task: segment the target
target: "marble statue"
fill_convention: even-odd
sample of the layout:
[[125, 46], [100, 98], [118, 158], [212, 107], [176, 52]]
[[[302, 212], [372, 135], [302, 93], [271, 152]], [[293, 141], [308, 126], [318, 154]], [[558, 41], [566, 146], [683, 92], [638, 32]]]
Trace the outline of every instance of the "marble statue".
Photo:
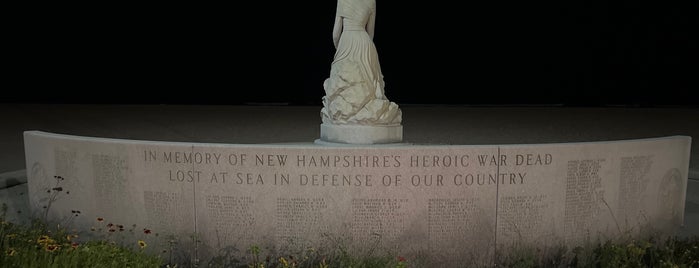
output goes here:
[[377, 50], [373, 42], [376, 8], [376, 0], [338, 0], [337, 9], [333, 32], [333, 40], [336, 50], [329, 77], [324, 82], [325, 95], [323, 99], [321, 134], [321, 139], [325, 141], [366, 144], [398, 142], [402, 141], [401, 111], [397, 104], [388, 100], [384, 92], [385, 85], [379, 62]]

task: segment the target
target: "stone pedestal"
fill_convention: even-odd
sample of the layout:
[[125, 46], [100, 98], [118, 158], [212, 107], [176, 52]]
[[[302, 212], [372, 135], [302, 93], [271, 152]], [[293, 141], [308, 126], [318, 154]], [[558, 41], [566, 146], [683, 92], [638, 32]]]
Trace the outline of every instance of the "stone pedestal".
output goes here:
[[402, 142], [403, 132], [402, 125], [377, 126], [345, 125], [321, 124], [321, 140], [329, 142], [355, 144], [373, 144], [396, 143]]

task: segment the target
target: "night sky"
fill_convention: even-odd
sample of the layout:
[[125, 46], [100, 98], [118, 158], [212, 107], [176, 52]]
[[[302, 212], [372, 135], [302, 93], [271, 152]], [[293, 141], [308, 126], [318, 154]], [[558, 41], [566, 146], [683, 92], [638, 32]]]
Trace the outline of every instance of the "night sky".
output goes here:
[[[420, 4], [414, 2], [378, 0], [377, 5], [376, 44], [385, 79], [387, 97], [400, 104], [507, 105], [558, 105], [581, 106], [626, 105], [636, 106], [697, 105], [699, 100], [691, 91], [699, 90], [697, 1], [663, 1], [659, 3], [570, 1], [520, 1], [516, 2], [478, 1], [431, 1]], [[35, 6], [19, 8], [5, 39], [11, 46], [9, 82], [0, 102], [168, 104], [260, 104], [319, 105], [323, 94], [322, 82], [328, 76], [334, 51], [331, 37], [336, 1], [250, 1], [219, 6], [206, 4], [162, 5]]]

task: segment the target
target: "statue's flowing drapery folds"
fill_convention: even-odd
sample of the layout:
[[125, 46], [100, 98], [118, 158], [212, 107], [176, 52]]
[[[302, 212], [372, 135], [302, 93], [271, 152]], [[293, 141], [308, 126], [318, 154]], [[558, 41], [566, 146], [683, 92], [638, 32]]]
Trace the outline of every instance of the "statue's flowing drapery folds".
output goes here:
[[384, 82], [379, 62], [377, 50], [367, 30], [367, 26], [375, 15], [376, 6], [374, 0], [339, 0], [337, 10], [337, 16], [341, 17], [342, 31], [331, 67], [330, 77], [324, 81], [324, 87], [326, 95], [323, 99], [324, 107], [322, 111], [323, 123], [335, 124], [384, 125], [396, 125], [401, 123], [401, 112], [398, 105], [388, 100], [384, 94]]
[[379, 62], [377, 50], [372, 40], [373, 36], [376, 7], [376, 0], [339, 0], [338, 3], [333, 38], [337, 49], [331, 66], [330, 77], [326, 79], [324, 83], [325, 95], [323, 99], [321, 134], [321, 139], [325, 141], [348, 143], [372, 144], [379, 143], [392, 143], [402, 141], [402, 114], [397, 104], [388, 100], [384, 91], [385, 85]]

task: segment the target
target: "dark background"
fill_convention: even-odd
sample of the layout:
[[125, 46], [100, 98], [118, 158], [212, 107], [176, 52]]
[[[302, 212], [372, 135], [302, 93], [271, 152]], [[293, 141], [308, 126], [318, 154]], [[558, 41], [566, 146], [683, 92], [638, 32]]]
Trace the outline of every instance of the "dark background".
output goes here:
[[[698, 88], [698, 1], [643, 3], [632, 1], [593, 2], [589, 1], [523, 1], [515, 2], [445, 1], [415, 2], [379, 0], [377, 4], [376, 44], [385, 77], [387, 97], [400, 104], [621, 106], [698, 106], [699, 100], [694, 93]], [[37, 103], [215, 104], [319, 105], [323, 93], [322, 82], [328, 75], [334, 51], [331, 37], [336, 1], [249, 1], [223, 5], [205, 4], [91, 4], [22, 7], [15, 10], [3, 43], [9, 44], [7, 81], [1, 102]]]

